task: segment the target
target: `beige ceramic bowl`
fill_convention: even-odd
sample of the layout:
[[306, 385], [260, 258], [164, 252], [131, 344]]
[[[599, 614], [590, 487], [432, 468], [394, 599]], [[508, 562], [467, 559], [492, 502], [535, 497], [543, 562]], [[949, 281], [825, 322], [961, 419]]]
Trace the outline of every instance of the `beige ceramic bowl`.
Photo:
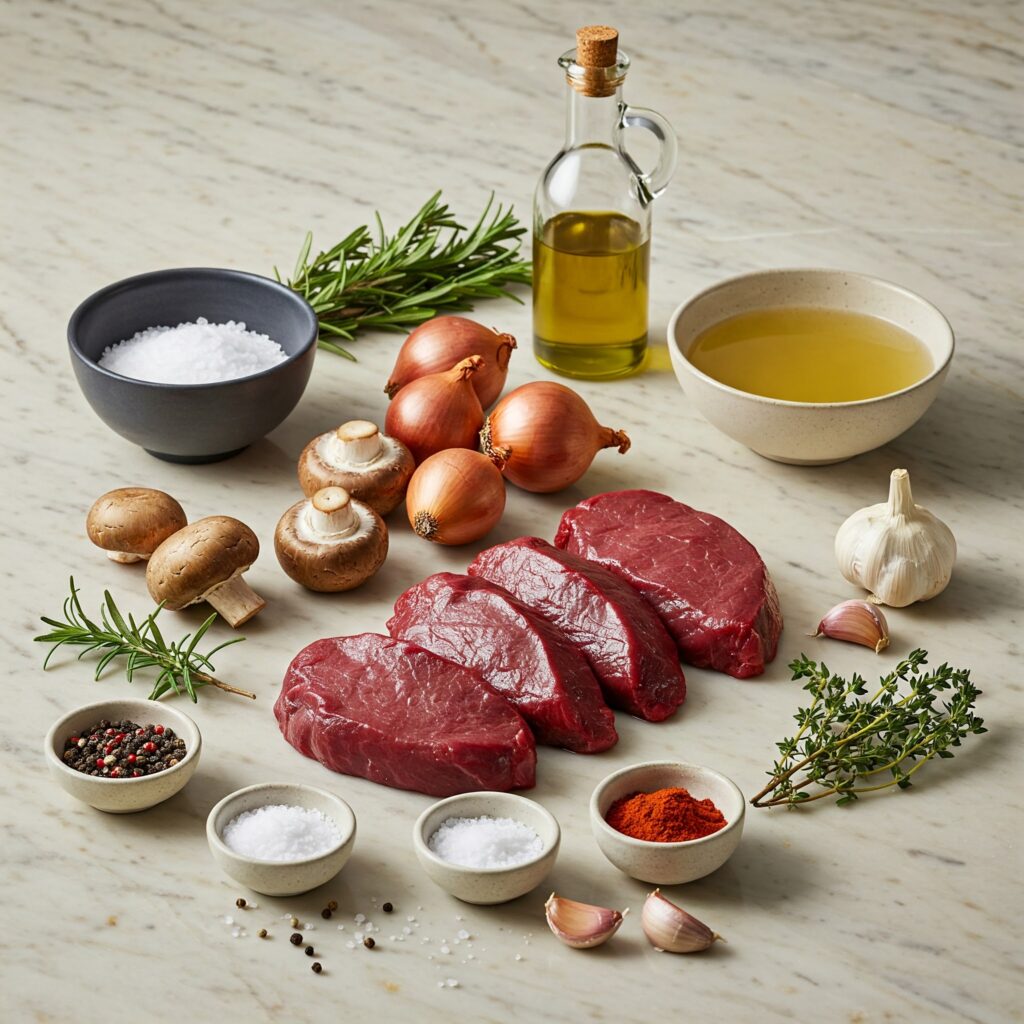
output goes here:
[[[590, 808], [592, 830], [602, 852], [615, 866], [633, 878], [660, 885], [680, 884], [700, 878], [716, 870], [726, 862], [738, 846], [743, 830], [745, 803], [742, 793], [732, 781], [717, 771], [695, 764], [670, 761], [653, 761], [626, 767], [605, 778], [593, 792]], [[704, 838], [683, 842], [665, 843], [640, 840], [625, 835], [610, 826], [605, 817], [612, 804], [619, 798], [638, 792], [648, 792], [675, 787], [684, 788], [697, 799], [711, 798], [727, 820], [726, 827]]]
[[[194, 721], [168, 704], [142, 699], [122, 699], [92, 703], [75, 709], [56, 721], [48, 731], [44, 745], [44, 753], [51, 776], [72, 796], [100, 810], [112, 813], [130, 813], [146, 809], [162, 802], [180, 791], [193, 775], [198, 765], [201, 749], [201, 735]], [[162, 724], [172, 729], [186, 743], [186, 756], [175, 766], [157, 774], [134, 779], [112, 779], [89, 776], [68, 767], [62, 760], [64, 743], [69, 736], [74, 735], [104, 719], [114, 721], [128, 719], [141, 725]]]
[[[458, 795], [442, 800], [426, 809], [420, 816], [413, 829], [413, 841], [416, 854], [428, 877], [443, 889], [464, 902], [483, 905], [503, 903], [524, 895], [540, 884], [554, 866], [560, 843], [560, 828], [555, 818], [538, 803], [514, 794], [487, 791]], [[431, 851], [428, 845], [429, 838], [447, 818], [478, 817], [483, 815], [499, 818], [512, 818], [532, 828], [542, 840], [543, 851], [535, 860], [512, 868], [471, 868], [447, 862]]]
[[[240, 883], [261, 894], [271, 896], [289, 896], [307, 892], [329, 881], [342, 869], [352, 853], [356, 835], [356, 819], [349, 805], [342, 799], [327, 791], [307, 785], [282, 783], [265, 783], [250, 786], [231, 793], [213, 807], [207, 819], [206, 831], [209, 848], [214, 859], [224, 872]], [[341, 834], [341, 844], [324, 854], [296, 861], [270, 861], [250, 857], [233, 852], [221, 838], [223, 830], [230, 821], [242, 813], [264, 806], [277, 804], [315, 809], [333, 820]]]
[[[905, 288], [863, 274], [820, 270], [772, 270], [729, 279], [702, 292], [676, 309], [668, 328], [668, 345], [676, 375], [687, 396], [713, 425], [763, 456], [779, 462], [814, 465], [838, 462], [883, 445], [911, 427], [933, 403], [947, 374], [954, 348], [954, 334], [947, 320], [932, 304]], [[782, 306], [821, 307], [861, 313], [885, 318], [918, 338], [932, 354], [933, 370], [909, 388], [871, 399], [845, 403], [801, 403], [768, 398], [733, 389], [702, 373], [687, 360], [697, 336], [723, 319], [752, 310]]]

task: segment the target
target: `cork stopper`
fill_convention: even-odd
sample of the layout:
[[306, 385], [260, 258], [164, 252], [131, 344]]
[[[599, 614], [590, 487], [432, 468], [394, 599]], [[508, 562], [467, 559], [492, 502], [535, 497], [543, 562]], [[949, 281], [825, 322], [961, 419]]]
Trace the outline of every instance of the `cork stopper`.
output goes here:
[[577, 68], [582, 68], [582, 75], [576, 78], [570, 77], [570, 85], [584, 95], [598, 97], [613, 95], [622, 77], [615, 72], [618, 62], [618, 31], [610, 26], [594, 25], [578, 28], [575, 61]]
[[618, 31], [613, 27], [601, 25], [580, 27], [577, 31], [577, 48], [576, 61], [580, 66], [588, 69], [614, 67], [617, 59]]

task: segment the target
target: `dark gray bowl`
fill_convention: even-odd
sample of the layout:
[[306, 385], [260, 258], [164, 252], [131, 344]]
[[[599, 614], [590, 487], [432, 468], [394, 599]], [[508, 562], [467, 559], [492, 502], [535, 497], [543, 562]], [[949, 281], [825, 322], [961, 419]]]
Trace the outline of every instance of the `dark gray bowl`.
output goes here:
[[[68, 339], [74, 372], [85, 397], [98, 416], [114, 431], [163, 460], [185, 463], [213, 462], [234, 455], [278, 426], [294, 408], [306, 387], [315, 357], [318, 328], [316, 315], [307, 302], [288, 287], [258, 275], [228, 269], [186, 268], [152, 272], [117, 282], [93, 294], [76, 309], [68, 324]], [[140, 381], [102, 369], [97, 362], [105, 348], [149, 327], [193, 321], [201, 315], [211, 322], [244, 321], [248, 329], [269, 335], [289, 356], [277, 366], [250, 376], [220, 383], [178, 385]]]

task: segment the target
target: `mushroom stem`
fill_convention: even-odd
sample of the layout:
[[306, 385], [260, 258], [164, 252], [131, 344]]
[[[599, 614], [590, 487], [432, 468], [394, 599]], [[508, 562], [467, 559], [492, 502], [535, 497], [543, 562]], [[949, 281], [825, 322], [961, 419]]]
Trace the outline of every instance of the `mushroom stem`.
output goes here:
[[115, 551], [107, 551], [106, 554], [109, 559], [119, 564], [130, 564], [146, 560], [148, 556], [129, 552]]
[[367, 465], [377, 460], [383, 452], [383, 444], [377, 426], [370, 421], [348, 421], [337, 428], [335, 435], [339, 445], [340, 463], [351, 465]]
[[232, 628], [236, 628], [249, 620], [267, 604], [245, 581], [240, 574], [223, 583], [204, 595], [204, 599], [225, 619]]
[[328, 487], [318, 491], [311, 500], [307, 521], [312, 533], [334, 540], [339, 540], [356, 532], [359, 527], [359, 516], [352, 506], [349, 493], [342, 487]]

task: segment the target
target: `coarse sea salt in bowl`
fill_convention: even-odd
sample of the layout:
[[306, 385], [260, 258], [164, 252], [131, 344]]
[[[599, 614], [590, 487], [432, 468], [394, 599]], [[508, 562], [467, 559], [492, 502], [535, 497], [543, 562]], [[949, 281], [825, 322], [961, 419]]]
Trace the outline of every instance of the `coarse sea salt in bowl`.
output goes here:
[[[340, 871], [351, 855], [356, 839], [356, 821], [353, 811], [344, 800], [325, 790], [306, 785], [283, 783], [265, 783], [247, 787], [230, 794], [213, 807], [207, 819], [207, 840], [213, 858], [226, 874], [256, 892], [270, 896], [289, 896], [306, 892], [326, 883]], [[232, 823], [235, 834], [225, 832]]]
[[[503, 903], [528, 893], [541, 883], [554, 866], [560, 843], [560, 830], [557, 820], [537, 802], [515, 794], [485, 791], [452, 796], [431, 805], [420, 816], [413, 827], [413, 844], [418, 859], [428, 877], [448, 893], [465, 902], [482, 905]], [[463, 823], [481, 818], [498, 819], [524, 826], [537, 835], [536, 851], [528, 849], [514, 833], [520, 830], [506, 826], [497, 837], [497, 844], [523, 854], [524, 858], [510, 866], [474, 866], [456, 863], [440, 855], [431, 845], [431, 839], [448, 822]], [[460, 845], [457, 834], [449, 847]], [[480, 859], [488, 859], [484, 852]]]
[[[301, 398], [312, 370], [318, 334], [317, 316], [303, 297], [274, 280], [241, 271], [212, 268], [166, 269], [133, 277], [105, 287], [82, 302], [68, 322], [68, 341], [74, 372], [86, 400], [101, 419], [118, 434], [160, 458], [181, 463], [213, 462], [234, 455], [270, 432], [286, 418]], [[120, 373], [99, 364], [106, 351], [150, 329], [196, 323], [201, 317], [213, 325], [233, 323], [280, 346], [285, 358], [273, 365], [265, 342], [233, 331], [225, 353], [219, 353], [206, 368], [215, 373], [243, 373], [247, 375], [203, 383], [167, 383], [128, 376], [127, 371], [138, 372], [141, 360], [128, 358], [128, 349], [115, 350], [113, 364], [126, 372]], [[172, 352], [162, 359], [153, 354], [146, 366], [182, 378]], [[254, 352], [243, 353], [246, 336], [253, 340]], [[197, 344], [194, 330], [185, 339], [191, 347]]]

